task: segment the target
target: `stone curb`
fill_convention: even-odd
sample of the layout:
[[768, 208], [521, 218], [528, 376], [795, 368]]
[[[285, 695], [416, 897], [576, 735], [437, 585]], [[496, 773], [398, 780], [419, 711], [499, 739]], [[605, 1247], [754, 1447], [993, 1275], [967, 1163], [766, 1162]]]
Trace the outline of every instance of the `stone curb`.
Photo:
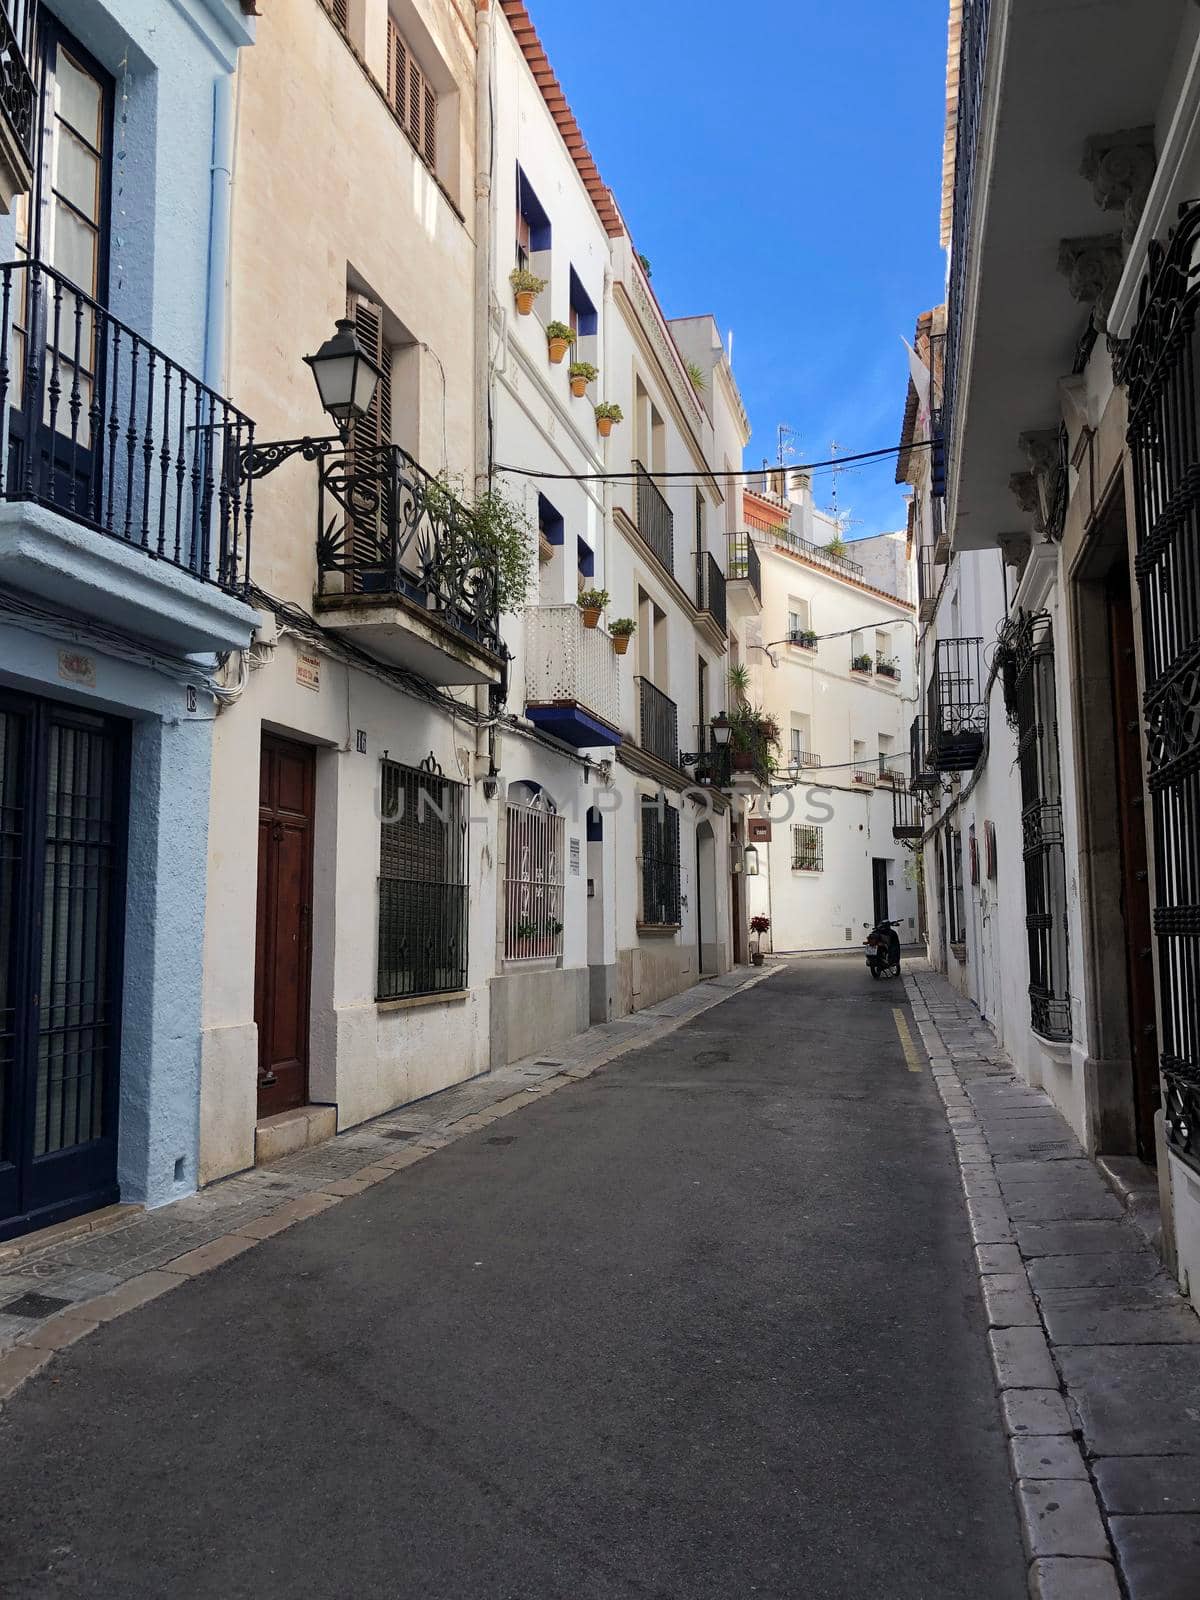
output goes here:
[[108, 1323], [188, 1281], [222, 1266], [281, 1232], [387, 1180], [469, 1134], [536, 1103], [549, 1094], [590, 1077], [629, 1052], [653, 1044], [698, 1017], [782, 971], [787, 963], [776, 961], [755, 970], [736, 988], [723, 988], [684, 1015], [662, 1018], [639, 1035], [618, 1040], [591, 1060], [565, 1066], [553, 1076], [455, 1120], [447, 1132], [427, 1132], [401, 1153], [385, 1156], [349, 1175], [292, 1199], [232, 1231], [215, 1234], [213, 1238], [95, 1298], [79, 1300], [46, 1321], [0, 1354], [0, 1407], [60, 1349], [64, 1349]]
[[[946, 1041], [910, 976], [904, 977], [906, 999], [919, 1007], [918, 1026], [953, 1140], [973, 1243], [1003, 1424], [1008, 1437], [1013, 1489], [1026, 1553], [1030, 1600], [1121, 1600], [1116, 1559], [1098, 1495], [1079, 1447], [1077, 1431], [1017, 1240], [1017, 1233], [998, 1180], [987, 1129], [995, 1133], [1000, 1110], [976, 1108], [956, 1067], [955, 1048], [997, 1060], [994, 1042], [957, 1046]], [[1041, 1101], [1030, 1101], [1030, 1116], [1040, 1113]]]

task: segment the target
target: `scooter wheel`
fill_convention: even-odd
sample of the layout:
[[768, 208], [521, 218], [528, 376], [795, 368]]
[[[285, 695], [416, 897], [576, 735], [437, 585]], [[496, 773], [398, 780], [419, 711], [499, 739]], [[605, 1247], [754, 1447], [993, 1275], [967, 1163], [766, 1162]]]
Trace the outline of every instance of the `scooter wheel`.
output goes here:
[[880, 967], [875, 964], [870, 964], [868, 969], [875, 980], [878, 981], [882, 975]]

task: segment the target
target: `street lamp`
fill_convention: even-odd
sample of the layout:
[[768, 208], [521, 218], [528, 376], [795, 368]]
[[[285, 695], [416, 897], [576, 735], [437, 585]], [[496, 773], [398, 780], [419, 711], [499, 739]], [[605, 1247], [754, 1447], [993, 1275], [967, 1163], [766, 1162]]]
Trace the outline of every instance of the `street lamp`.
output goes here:
[[719, 747], [724, 747], [729, 743], [731, 732], [731, 724], [726, 714], [722, 712], [711, 719], [710, 728], [714, 742]]
[[755, 876], [759, 874], [759, 858], [757, 848], [753, 845], [747, 845], [744, 850], [744, 871], [746, 876]]
[[352, 318], [337, 320], [335, 334], [324, 342], [315, 354], [303, 358], [312, 371], [323, 408], [334, 419], [343, 437], [352, 421], [368, 413], [381, 377], [380, 369], [361, 347]]

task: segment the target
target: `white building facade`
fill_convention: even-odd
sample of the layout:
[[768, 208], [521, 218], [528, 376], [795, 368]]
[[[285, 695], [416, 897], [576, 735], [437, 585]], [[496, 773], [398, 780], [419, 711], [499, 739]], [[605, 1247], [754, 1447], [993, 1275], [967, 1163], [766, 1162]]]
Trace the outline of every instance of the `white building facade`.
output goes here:
[[1192, 958], [1197, 877], [1192, 678], [1197, 594], [1189, 551], [1194, 435], [1167, 425], [1195, 381], [1189, 276], [1197, 218], [1189, 204], [1200, 175], [1194, 108], [1200, 89], [1200, 12], [1182, 1], [1137, 9], [1088, 7], [1086, 68], [1077, 57], [1078, 20], [1022, 0], [957, 0], [951, 9], [950, 113], [943, 195], [943, 242], [950, 247], [949, 304], [918, 324], [918, 347], [932, 368], [931, 418], [910, 388], [904, 477], [914, 486], [921, 560], [922, 722], [914, 761], [933, 958], [992, 1020], [1025, 1077], [1046, 1088], [1123, 1195], [1159, 1191], [1164, 1255], [1200, 1304], [1200, 1008]]
[[902, 944], [917, 938], [917, 879], [910, 854], [893, 837], [893, 788], [906, 780], [908, 730], [915, 700], [915, 626], [906, 535], [885, 534], [840, 545], [834, 519], [814, 508], [810, 484], [803, 479], [786, 501], [768, 490], [743, 491], [744, 521], [761, 569], [762, 613], [745, 653], [748, 699], [773, 719], [780, 736], [771, 795], [759, 798], [751, 820], [752, 872], [745, 880], [750, 913], [768, 916], [771, 926], [763, 946], [777, 951], [853, 949], [879, 919], [897, 919]]

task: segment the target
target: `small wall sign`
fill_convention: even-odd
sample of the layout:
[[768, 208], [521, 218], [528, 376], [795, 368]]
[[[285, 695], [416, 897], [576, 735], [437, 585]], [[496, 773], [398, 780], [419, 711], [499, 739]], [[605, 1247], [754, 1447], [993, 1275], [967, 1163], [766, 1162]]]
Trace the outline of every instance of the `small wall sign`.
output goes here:
[[296, 659], [296, 681], [300, 685], [314, 691], [320, 691], [320, 657], [314, 653], [304, 652], [298, 652]]
[[581, 845], [579, 837], [572, 837], [569, 842], [569, 850], [570, 876], [581, 876]]
[[748, 840], [755, 843], [770, 843], [772, 836], [772, 824], [770, 818], [761, 818], [749, 817], [748, 822]]
[[94, 658], [84, 653], [70, 650], [60, 650], [58, 654], [58, 671], [60, 679], [66, 682], [91, 688], [96, 688], [96, 674]]

